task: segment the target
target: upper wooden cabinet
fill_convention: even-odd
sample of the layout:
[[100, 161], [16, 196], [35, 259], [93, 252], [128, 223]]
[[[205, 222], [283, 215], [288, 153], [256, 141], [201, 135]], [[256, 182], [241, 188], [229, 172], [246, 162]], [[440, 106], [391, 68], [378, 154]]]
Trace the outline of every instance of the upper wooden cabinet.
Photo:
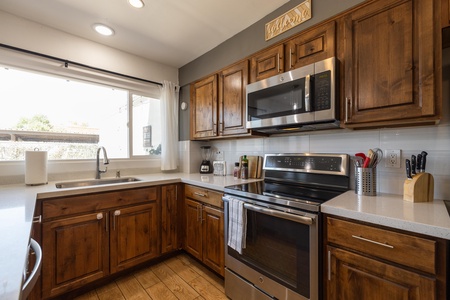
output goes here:
[[248, 61], [246, 60], [221, 71], [219, 85], [219, 135], [222, 136], [245, 133], [249, 132], [246, 128], [246, 86], [248, 82]]
[[374, 127], [423, 123], [432, 123], [439, 120], [441, 111], [441, 68], [440, 13], [440, 2], [431, 0], [381, 0], [368, 3], [346, 15], [342, 18], [339, 31], [342, 35], [339, 56], [341, 63], [341, 83], [344, 92], [342, 112], [345, 127]]
[[222, 70], [218, 73], [198, 81], [191, 85], [191, 139], [206, 139], [236, 135], [245, 134], [249, 132], [246, 128], [246, 86], [248, 82], [248, 74], [249, 64], [247, 59]]
[[207, 138], [217, 136], [217, 84], [218, 86], [217, 73], [206, 78], [196, 82], [191, 85], [191, 93], [190, 98], [191, 110], [190, 108], [191, 116], [191, 139]]
[[334, 20], [304, 33], [292, 39], [285, 44], [286, 60], [285, 59], [286, 71], [310, 64], [322, 60], [332, 57], [336, 55], [336, 47], [335, 43], [336, 37], [336, 24]]
[[284, 72], [284, 46], [285, 45], [281, 44], [263, 51], [251, 57], [251, 65], [250, 82], [252, 83]]

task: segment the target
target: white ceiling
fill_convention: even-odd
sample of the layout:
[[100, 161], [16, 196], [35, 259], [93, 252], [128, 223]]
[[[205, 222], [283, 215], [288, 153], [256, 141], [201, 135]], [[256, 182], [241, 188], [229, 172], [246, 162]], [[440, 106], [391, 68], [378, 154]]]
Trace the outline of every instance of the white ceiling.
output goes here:
[[[178, 68], [200, 56], [254, 23], [290, 0], [144, 0], [145, 4], [144, 9], [137, 9], [130, 6], [126, 0], [0, 0], [0, 10], [103, 44], [143, 57]], [[92, 30], [92, 24], [100, 22], [115, 28], [115, 35], [110, 37], [100, 36]]]

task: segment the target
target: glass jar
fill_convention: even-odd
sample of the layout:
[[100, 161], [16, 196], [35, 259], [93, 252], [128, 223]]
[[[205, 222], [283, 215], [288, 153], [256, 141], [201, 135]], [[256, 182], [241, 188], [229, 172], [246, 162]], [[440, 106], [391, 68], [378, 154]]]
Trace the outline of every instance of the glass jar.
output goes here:
[[233, 173], [234, 179], [236, 179], [240, 178], [240, 171], [239, 162], [235, 162], [234, 170]]
[[248, 163], [246, 162], [242, 162], [241, 173], [241, 179], [248, 179]]

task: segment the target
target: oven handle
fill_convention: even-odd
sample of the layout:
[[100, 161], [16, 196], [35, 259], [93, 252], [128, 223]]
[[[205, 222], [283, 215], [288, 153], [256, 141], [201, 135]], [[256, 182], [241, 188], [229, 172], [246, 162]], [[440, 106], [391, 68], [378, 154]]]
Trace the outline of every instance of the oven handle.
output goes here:
[[246, 203], [245, 202], [244, 207], [244, 208], [257, 212], [272, 216], [277, 217], [288, 220], [303, 224], [310, 225], [314, 223], [315, 218], [311, 217], [295, 215], [296, 214], [291, 214], [279, 211], [261, 207]]

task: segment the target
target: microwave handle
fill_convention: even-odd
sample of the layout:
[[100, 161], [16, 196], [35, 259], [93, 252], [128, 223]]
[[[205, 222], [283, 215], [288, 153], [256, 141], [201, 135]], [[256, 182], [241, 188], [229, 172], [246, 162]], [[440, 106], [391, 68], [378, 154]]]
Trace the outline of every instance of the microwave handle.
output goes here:
[[305, 78], [305, 112], [309, 112], [311, 111], [310, 88], [311, 88], [310, 81], [310, 75], [307, 75]]

